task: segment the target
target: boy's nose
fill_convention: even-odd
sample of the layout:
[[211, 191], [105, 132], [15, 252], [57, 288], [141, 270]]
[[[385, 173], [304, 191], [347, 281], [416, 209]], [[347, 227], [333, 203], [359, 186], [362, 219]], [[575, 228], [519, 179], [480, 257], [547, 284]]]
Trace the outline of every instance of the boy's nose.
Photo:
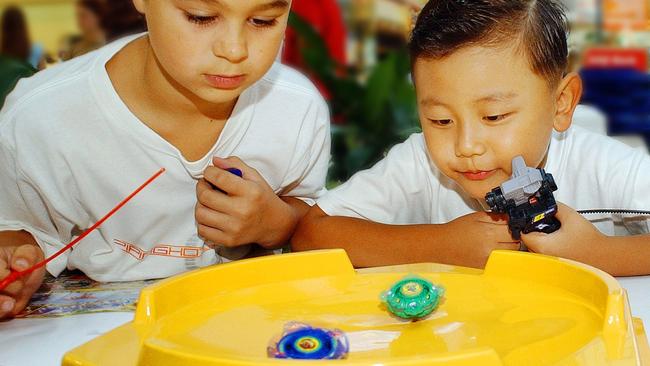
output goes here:
[[236, 29], [230, 29], [218, 35], [213, 47], [213, 52], [215, 56], [226, 59], [232, 63], [239, 63], [248, 58], [248, 50], [246, 37], [242, 30]]
[[458, 133], [456, 138], [455, 153], [457, 157], [470, 157], [484, 154], [486, 151], [485, 145], [480, 136], [482, 133], [472, 126], [465, 126], [461, 125], [458, 129]]

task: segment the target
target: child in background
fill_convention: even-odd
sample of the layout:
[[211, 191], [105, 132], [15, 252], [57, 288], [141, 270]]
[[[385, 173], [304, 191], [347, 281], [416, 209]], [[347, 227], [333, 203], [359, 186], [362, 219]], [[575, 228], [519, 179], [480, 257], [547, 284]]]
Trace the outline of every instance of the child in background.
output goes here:
[[[275, 62], [282, 41], [290, 8], [289, 0], [213, 1], [189, 0], [134, 0], [136, 7], [146, 17], [149, 33], [123, 38], [105, 47], [21, 81], [0, 115], [0, 278], [7, 276], [10, 270], [21, 270], [52, 254], [100, 218], [162, 166], [167, 172], [71, 251], [48, 264], [47, 270], [55, 276], [66, 268], [79, 269], [94, 280], [123, 281], [165, 277], [205, 265], [227, 261], [207, 246], [241, 247], [255, 243], [270, 250], [286, 244], [298, 220], [323, 191], [329, 158], [329, 119], [327, 105], [312, 84], [300, 74]], [[0, 296], [0, 317], [13, 316], [23, 308], [44, 277], [42, 269], [12, 284]], [[235, 167], [243, 172], [242, 179], [226, 171]]]
[[415, 262], [436, 262], [482, 267], [493, 249], [518, 249], [520, 245], [509, 234], [505, 218], [483, 212], [485, 194], [511, 177], [511, 159], [521, 154], [529, 166], [543, 168], [553, 175], [559, 189], [554, 195], [560, 203], [557, 217], [563, 226], [553, 234], [532, 233], [522, 236], [523, 243], [532, 251], [577, 260], [600, 268], [614, 275], [650, 274], [650, 217], [589, 216], [590, 223], [573, 209], [650, 209], [650, 156], [607, 137], [571, 125], [574, 111], [581, 97], [582, 87], [578, 74], [567, 73], [567, 21], [559, 2], [550, 0], [432, 0], [423, 8], [413, 32], [410, 47], [422, 131], [391, 150], [385, 159], [324, 196], [303, 219], [292, 241], [293, 249], [345, 248], [356, 266], [362, 267]]

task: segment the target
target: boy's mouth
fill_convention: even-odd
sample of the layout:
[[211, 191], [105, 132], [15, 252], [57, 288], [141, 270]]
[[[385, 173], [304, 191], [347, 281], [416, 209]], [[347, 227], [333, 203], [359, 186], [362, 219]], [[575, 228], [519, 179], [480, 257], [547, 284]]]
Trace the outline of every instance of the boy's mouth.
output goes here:
[[461, 173], [466, 179], [474, 181], [479, 181], [484, 180], [488, 178], [493, 175], [496, 171], [496, 169], [492, 169], [494, 170], [486, 171], [473, 171], [461, 172]]
[[209, 84], [213, 87], [218, 89], [231, 90], [239, 88], [243, 83], [245, 79], [245, 75], [214, 75], [204, 74], [204, 77]]

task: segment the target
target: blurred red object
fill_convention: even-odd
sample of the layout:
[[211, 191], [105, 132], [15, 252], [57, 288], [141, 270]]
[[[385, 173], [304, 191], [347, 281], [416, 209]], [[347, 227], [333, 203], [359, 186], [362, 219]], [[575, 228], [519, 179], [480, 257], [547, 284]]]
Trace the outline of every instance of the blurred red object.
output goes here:
[[[294, 0], [292, 4], [292, 11], [307, 22], [313, 26], [317, 33], [321, 35], [329, 51], [332, 58], [338, 63], [342, 65], [346, 65], [346, 28], [343, 21], [341, 10], [336, 0]], [[309, 74], [309, 71], [302, 58], [300, 51], [301, 46], [299, 38], [295, 31], [289, 27], [286, 34], [282, 58], [284, 64], [292, 66]], [[312, 76], [311, 77], [323, 95], [328, 99], [330, 94], [321, 83]]]
[[630, 48], [626, 49], [620, 48], [594, 48], [586, 50], [582, 67], [589, 69], [599, 68], [597, 69], [628, 68], [635, 69], [644, 73], [648, 71], [648, 53], [647, 49], [639, 48]]

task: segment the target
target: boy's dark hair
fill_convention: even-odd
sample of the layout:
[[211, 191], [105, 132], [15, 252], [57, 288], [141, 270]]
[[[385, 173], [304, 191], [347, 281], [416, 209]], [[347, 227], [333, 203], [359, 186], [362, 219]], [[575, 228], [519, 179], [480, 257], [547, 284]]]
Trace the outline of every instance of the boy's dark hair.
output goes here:
[[107, 42], [110, 42], [121, 37], [146, 31], [147, 27], [144, 17], [136, 10], [132, 0], [107, 0], [105, 12], [101, 23], [106, 33]]
[[96, 16], [100, 20], [105, 16], [106, 6], [107, 5], [105, 0], [77, 0], [77, 5], [87, 9]]
[[31, 43], [25, 16], [21, 8], [14, 6], [9, 6], [4, 11], [2, 15], [2, 26], [0, 46], [0, 54], [14, 58], [23, 62], [27, 62], [31, 52]]
[[412, 34], [409, 46], [412, 62], [419, 58], [442, 58], [464, 47], [473, 45], [494, 46], [517, 42], [520, 49], [528, 58], [533, 71], [553, 84], [561, 79], [566, 70], [568, 61], [568, 51], [567, 42], [568, 24], [563, 7], [556, 0], [430, 0], [420, 13]]

